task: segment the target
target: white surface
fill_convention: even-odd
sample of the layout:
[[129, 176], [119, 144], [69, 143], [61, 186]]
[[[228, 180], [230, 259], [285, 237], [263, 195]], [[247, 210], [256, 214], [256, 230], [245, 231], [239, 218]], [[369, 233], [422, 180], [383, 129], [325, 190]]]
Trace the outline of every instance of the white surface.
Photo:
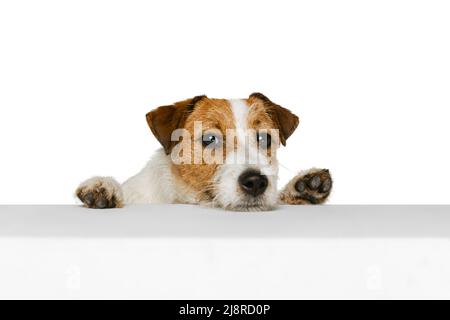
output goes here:
[[253, 0], [210, 1], [206, 0], [126, 1], [87, 0], [73, 1], [40, 0], [0, 1], [0, 202], [4, 204], [73, 204], [72, 194], [79, 182], [93, 175], [112, 175], [122, 181], [137, 172], [158, 146], [145, 122], [145, 114], [153, 108], [200, 94], [228, 98], [247, 97], [252, 91], [261, 91], [278, 103], [291, 109], [301, 117], [300, 127], [280, 154], [280, 162], [291, 171], [281, 169], [281, 185], [298, 170], [313, 166], [330, 168], [335, 177], [335, 191], [330, 203], [347, 204], [450, 203], [448, 190], [450, 153], [448, 147], [450, 108], [450, 2], [418, 0], [343, 1]]
[[450, 208], [446, 206], [319, 206], [283, 207], [271, 213], [234, 213], [191, 206], [134, 206], [119, 210], [96, 211], [74, 206], [0, 206], [0, 298], [202, 298], [207, 299], [272, 298], [450, 298]]

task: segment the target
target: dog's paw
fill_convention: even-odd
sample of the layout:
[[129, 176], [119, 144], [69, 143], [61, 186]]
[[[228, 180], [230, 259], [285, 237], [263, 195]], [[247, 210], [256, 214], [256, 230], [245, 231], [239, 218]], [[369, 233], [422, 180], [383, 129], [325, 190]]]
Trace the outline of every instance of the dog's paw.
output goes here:
[[123, 207], [123, 196], [121, 188], [118, 182], [112, 178], [108, 177], [94, 177], [80, 184], [76, 191], [76, 195], [83, 203], [85, 207], [92, 208], [100, 209], [113, 208], [118, 208]]
[[296, 176], [290, 181], [280, 194], [280, 202], [287, 204], [320, 204], [325, 202], [330, 194], [333, 182], [328, 169], [311, 169]]

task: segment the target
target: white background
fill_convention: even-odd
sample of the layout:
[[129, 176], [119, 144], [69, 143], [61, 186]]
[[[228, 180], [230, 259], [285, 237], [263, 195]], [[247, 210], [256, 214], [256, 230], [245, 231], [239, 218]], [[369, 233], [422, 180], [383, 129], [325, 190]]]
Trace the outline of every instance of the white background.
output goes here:
[[145, 123], [145, 114], [155, 107], [201, 94], [212, 97], [239, 98], [258, 90], [300, 116], [301, 124], [280, 155], [280, 161], [287, 169], [281, 168], [281, 185], [296, 171], [313, 166], [330, 168], [335, 178], [335, 189], [330, 204], [450, 203], [448, 184], [450, 180], [448, 141], [450, 134], [450, 3], [445, 1], [201, 1], [0, 1], [0, 6], [0, 203], [74, 203], [73, 192], [79, 182], [92, 175], [112, 175], [122, 181], [139, 170], [158, 146]]

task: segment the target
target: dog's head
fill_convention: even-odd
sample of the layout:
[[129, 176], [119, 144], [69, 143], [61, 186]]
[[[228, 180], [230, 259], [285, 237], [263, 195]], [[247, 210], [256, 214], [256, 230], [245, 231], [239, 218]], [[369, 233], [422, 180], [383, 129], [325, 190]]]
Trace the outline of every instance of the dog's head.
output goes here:
[[274, 207], [277, 202], [277, 186], [278, 166], [276, 154], [279, 143], [285, 145], [286, 141], [298, 125], [300, 119], [288, 110], [274, 103], [260, 93], [253, 93], [246, 99], [233, 100], [211, 99], [205, 96], [199, 96], [170, 105], [157, 108], [147, 114], [147, 121], [153, 133], [163, 147], [165, 152], [172, 160], [172, 171], [176, 181], [187, 194], [191, 194], [195, 201], [232, 210], [266, 210]]

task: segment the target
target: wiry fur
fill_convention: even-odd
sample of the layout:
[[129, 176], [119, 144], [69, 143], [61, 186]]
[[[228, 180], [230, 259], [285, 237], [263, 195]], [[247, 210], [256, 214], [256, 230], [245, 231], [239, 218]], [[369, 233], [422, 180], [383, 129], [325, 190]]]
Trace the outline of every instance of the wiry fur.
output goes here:
[[[256, 141], [248, 144], [248, 150], [243, 147], [246, 138], [244, 134], [248, 128], [247, 119], [252, 107], [249, 107], [244, 100], [230, 100], [230, 104], [232, 109], [237, 131], [237, 141], [238, 147], [227, 155], [225, 162], [218, 170], [215, 178], [215, 182], [222, 191], [217, 196], [218, 204], [228, 210], [253, 211], [273, 209], [277, 202], [277, 187], [278, 165], [274, 154], [272, 162], [263, 153], [258, 151]], [[267, 176], [269, 183], [266, 191], [262, 197], [253, 199], [247, 196], [241, 192], [237, 183], [239, 175], [249, 169], [257, 170]]]
[[122, 207], [124, 204], [124, 199], [122, 189], [120, 185], [114, 178], [110, 177], [93, 177], [81, 183], [77, 189], [76, 194], [78, 198], [83, 200], [84, 204], [88, 207], [95, 208], [109, 208]]
[[[244, 148], [237, 148], [245, 142], [244, 131], [248, 129], [262, 129], [273, 127], [280, 129], [280, 137], [274, 137], [284, 143], [298, 125], [298, 118], [287, 110], [273, 103], [262, 94], [252, 94], [249, 99], [235, 100], [211, 99], [201, 96], [157, 109], [146, 116], [153, 133], [163, 145], [139, 173], [130, 178], [121, 185], [111, 177], [94, 177], [83, 182], [76, 190], [76, 194], [86, 207], [95, 208], [110, 208], [121, 207], [125, 204], [177, 203], [200, 204], [238, 211], [257, 211], [273, 209], [278, 203], [295, 204], [316, 204], [325, 202], [331, 191], [332, 182], [328, 170], [314, 169], [302, 172], [291, 180], [279, 194], [277, 190], [278, 164], [276, 157], [276, 150], [272, 150], [268, 153], [261, 152], [255, 141], [247, 145], [248, 152], [243, 152]], [[169, 152], [175, 146], [169, 139], [168, 135], [174, 128], [183, 127], [192, 132], [194, 120], [205, 120], [206, 125], [215, 126], [216, 120], [225, 128], [236, 128], [236, 148], [227, 149], [224, 155], [224, 163], [220, 165], [189, 164], [174, 165]], [[268, 182], [266, 191], [261, 195], [254, 197], [243, 192], [238, 183], [239, 176], [245, 171], [250, 169], [255, 170], [266, 176]]]
[[307, 204], [322, 204], [327, 200], [331, 191], [332, 183], [331, 175], [327, 169], [312, 168], [312, 169], [302, 171], [289, 182], [281, 191], [279, 197], [281, 203], [296, 205]]

